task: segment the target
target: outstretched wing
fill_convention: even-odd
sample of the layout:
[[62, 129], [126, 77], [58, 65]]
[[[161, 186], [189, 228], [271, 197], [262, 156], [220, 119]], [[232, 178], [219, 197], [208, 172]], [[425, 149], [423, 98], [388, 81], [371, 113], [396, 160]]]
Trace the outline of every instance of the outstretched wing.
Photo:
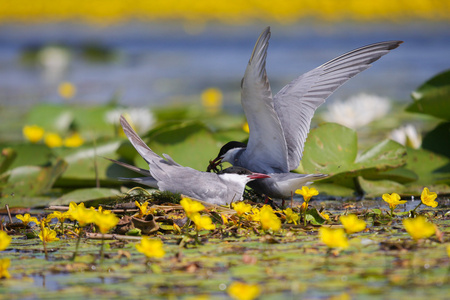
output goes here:
[[387, 41], [368, 45], [349, 52], [338, 57], [302, 75], [281, 89], [274, 98], [274, 106], [280, 120], [286, 139], [288, 151], [288, 157], [289, 171], [297, 168], [301, 159], [305, 141], [309, 131], [311, 120], [315, 111], [334, 91], [351, 78], [371, 66], [370, 64], [374, 62], [391, 50], [397, 48], [403, 41]]
[[288, 172], [287, 155], [287, 148], [281, 124], [274, 107], [271, 91], [265, 68], [268, 44], [270, 36], [270, 27], [267, 27], [261, 34], [256, 43], [241, 83], [241, 101], [249, 125], [250, 133], [249, 139], [246, 150], [241, 157], [241, 161], [246, 163], [240, 165], [254, 172], [274, 173], [273, 172]]

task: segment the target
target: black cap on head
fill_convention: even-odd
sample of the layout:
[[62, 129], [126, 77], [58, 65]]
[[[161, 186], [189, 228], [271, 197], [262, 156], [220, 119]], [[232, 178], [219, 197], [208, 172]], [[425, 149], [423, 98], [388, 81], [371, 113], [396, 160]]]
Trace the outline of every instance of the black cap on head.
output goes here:
[[233, 141], [226, 143], [220, 150], [218, 156], [219, 157], [223, 156], [223, 155], [231, 149], [238, 148], [246, 148], [247, 145], [245, 143], [234, 141]]
[[245, 175], [250, 175], [254, 173], [245, 168], [237, 166], [231, 166], [233, 167], [229, 167], [220, 171], [218, 174], [226, 174], [226, 173], [230, 174], [230, 173], [234, 174]]

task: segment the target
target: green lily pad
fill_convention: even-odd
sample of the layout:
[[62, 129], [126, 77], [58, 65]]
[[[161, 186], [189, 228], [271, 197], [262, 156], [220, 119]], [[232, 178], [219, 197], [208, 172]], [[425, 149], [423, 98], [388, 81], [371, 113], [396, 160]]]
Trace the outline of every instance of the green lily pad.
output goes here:
[[56, 183], [57, 186], [63, 187], [86, 186], [95, 186], [97, 177], [103, 185], [104, 184], [118, 185], [119, 183], [116, 178], [119, 177], [136, 176], [136, 174], [114, 165], [109, 161], [101, 157], [117, 159], [118, 157], [116, 152], [123, 140], [118, 139], [107, 142], [99, 143], [96, 145], [86, 145], [76, 148], [61, 148], [57, 150], [58, 154], [66, 160], [69, 165], [66, 172], [63, 175]]
[[426, 114], [450, 121], [450, 103], [448, 100], [450, 97], [450, 69], [437, 75], [425, 83], [412, 93], [412, 97], [414, 101], [405, 111]]
[[356, 131], [341, 125], [333, 123], [326, 123], [312, 130], [311, 130], [305, 143], [303, 158], [301, 162], [302, 169], [307, 173], [323, 173], [332, 175], [348, 171], [354, 163], [357, 156], [357, 140]]
[[426, 134], [423, 140], [422, 144], [422, 148], [447, 157], [450, 158], [450, 122], [445, 122], [440, 124], [435, 128]]
[[67, 205], [72, 201], [76, 203], [87, 202], [99, 201], [103, 203], [117, 198], [117, 196], [121, 194], [118, 190], [105, 188], [86, 188], [84, 189], [78, 189], [68, 193], [57, 199], [51, 202], [50, 205]]
[[[406, 151], [405, 147], [391, 140], [385, 140], [375, 145], [358, 155], [357, 152], [357, 139], [355, 131], [340, 125], [332, 123], [326, 123], [311, 131], [305, 144], [305, 149], [302, 161], [297, 171], [304, 173], [321, 173], [330, 174], [331, 176], [320, 183], [333, 184], [330, 186], [325, 186], [327, 189], [327, 193], [333, 191], [339, 193], [335, 195], [347, 194], [348, 188], [360, 190], [360, 186], [357, 182], [357, 177], [361, 176], [369, 178], [381, 177], [380, 173], [403, 166], [406, 162]], [[416, 178], [412, 171], [405, 171], [391, 174], [390, 180], [397, 178], [404, 182], [410, 181]], [[342, 190], [336, 190], [336, 185], [346, 187]]]
[[13, 194], [17, 196], [31, 196], [43, 194], [49, 192], [56, 180], [67, 168], [67, 162], [61, 159], [57, 159], [54, 164], [43, 167], [37, 166], [24, 166], [13, 169], [5, 173], [4, 176], [9, 176], [5, 187], [4, 186], [1, 192], [4, 195]]
[[365, 192], [367, 197], [379, 196], [386, 193], [391, 193], [394, 191], [400, 194], [405, 188], [405, 186], [397, 182], [389, 180], [368, 180], [363, 178], [359, 176], [358, 181], [361, 187]]
[[9, 144], [4, 146], [13, 149], [16, 153], [16, 157], [12, 163], [9, 167], [9, 169], [16, 168], [22, 166], [41, 166], [49, 163], [52, 157], [56, 157], [55, 156], [52, 149], [43, 144], [37, 144], [26, 143], [22, 144]]
[[[205, 126], [202, 122], [194, 121], [178, 122], [159, 126], [151, 131], [143, 139], [153, 151], [160, 155], [164, 153], [168, 154], [181, 165], [191, 167], [198, 170], [204, 170], [208, 164], [210, 159], [217, 155], [218, 150], [221, 146], [220, 142], [216, 141], [210, 129]], [[135, 163], [144, 168], [149, 166], [140, 157]]]
[[416, 149], [408, 148], [407, 150], [408, 156], [407, 161], [406, 168], [411, 170], [415, 172], [418, 176], [418, 180], [412, 184], [415, 185], [421, 185], [423, 186], [442, 183], [443, 184], [450, 184], [450, 160], [446, 157], [432, 152], [427, 150], [421, 149]]
[[1, 150], [0, 163], [0, 174], [4, 173], [7, 169], [8, 170], [16, 158], [17, 157], [17, 153], [14, 149], [10, 148], [5, 148]]

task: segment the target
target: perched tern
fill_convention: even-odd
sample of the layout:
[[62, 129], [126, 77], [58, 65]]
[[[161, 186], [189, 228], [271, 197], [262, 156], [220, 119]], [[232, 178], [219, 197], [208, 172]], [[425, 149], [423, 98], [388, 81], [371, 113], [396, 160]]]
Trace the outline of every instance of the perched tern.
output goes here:
[[198, 171], [188, 167], [184, 167], [177, 163], [168, 154], [163, 154], [166, 160], [155, 153], [147, 146], [132, 128], [122, 115], [120, 121], [126, 135], [133, 146], [148, 164], [150, 168], [149, 171], [120, 162], [114, 160], [110, 160], [145, 176], [141, 178], [129, 178], [129, 180], [143, 184], [164, 191], [169, 191], [174, 193], [178, 193], [214, 204], [228, 204], [232, 202], [241, 200], [246, 184], [252, 180], [271, 177], [269, 175], [251, 172], [241, 167], [233, 171], [217, 174]]
[[393, 41], [381, 42], [365, 46], [341, 55], [302, 75], [285, 86], [273, 98], [265, 67], [270, 35], [270, 27], [266, 27], [257, 40], [241, 83], [241, 101], [248, 123], [250, 131], [248, 144], [233, 141], [226, 144], [221, 148], [219, 154], [209, 165], [207, 171], [214, 169], [222, 162], [228, 162], [235, 166], [240, 166], [255, 172], [269, 174], [270, 178], [253, 181], [248, 185], [269, 197], [285, 199], [291, 197], [296, 190], [307, 183], [328, 176], [323, 174], [298, 174], [289, 172], [298, 167], [301, 160], [305, 141], [310, 129], [310, 123], [316, 109], [339, 87], [352, 77], [370, 67], [370, 64], [400, 45], [403, 41]]

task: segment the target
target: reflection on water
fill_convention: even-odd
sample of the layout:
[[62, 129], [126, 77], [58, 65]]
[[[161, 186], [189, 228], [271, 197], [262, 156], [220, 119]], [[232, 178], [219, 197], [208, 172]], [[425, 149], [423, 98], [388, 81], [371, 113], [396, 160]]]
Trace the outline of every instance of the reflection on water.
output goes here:
[[[178, 96], [194, 96], [197, 100], [203, 89], [214, 86], [224, 90], [224, 102], [239, 101], [239, 84], [257, 37], [265, 25], [237, 27], [218, 25], [208, 27], [196, 35], [187, 34], [181, 26], [173, 26], [150, 24], [130, 24], [122, 26], [95, 28], [71, 24], [29, 26], [3, 25], [0, 30], [0, 103], [9, 105], [34, 103], [43, 101], [60, 102], [64, 101], [57, 93], [58, 85], [65, 80], [73, 83], [77, 92], [73, 100], [83, 103], [105, 103], [116, 94], [125, 105], [157, 105], [180, 100]], [[426, 24], [392, 25], [374, 24], [369, 25], [353, 24], [318, 27], [303, 23], [287, 27], [273, 26], [267, 64], [268, 73], [274, 92], [299, 75], [345, 52], [370, 43], [386, 40], [398, 39], [406, 41], [402, 46], [375, 63], [374, 67], [353, 79], [337, 92], [333, 98], [346, 98], [357, 93], [366, 92], [408, 101], [410, 92], [425, 80], [449, 66], [450, 37], [447, 24]], [[56, 47], [47, 47], [53, 44], [63, 45]]]
[[68, 287], [79, 286], [97, 286], [100, 284], [112, 284], [122, 282], [128, 279], [123, 278], [97, 276], [93, 275], [93, 276], [85, 274], [84, 276], [77, 276], [73, 274], [69, 273], [60, 273], [54, 274], [48, 273], [50, 274], [37, 274], [29, 276], [33, 279], [35, 287], [40, 287], [44, 288], [49, 291], [54, 291], [61, 290]]

